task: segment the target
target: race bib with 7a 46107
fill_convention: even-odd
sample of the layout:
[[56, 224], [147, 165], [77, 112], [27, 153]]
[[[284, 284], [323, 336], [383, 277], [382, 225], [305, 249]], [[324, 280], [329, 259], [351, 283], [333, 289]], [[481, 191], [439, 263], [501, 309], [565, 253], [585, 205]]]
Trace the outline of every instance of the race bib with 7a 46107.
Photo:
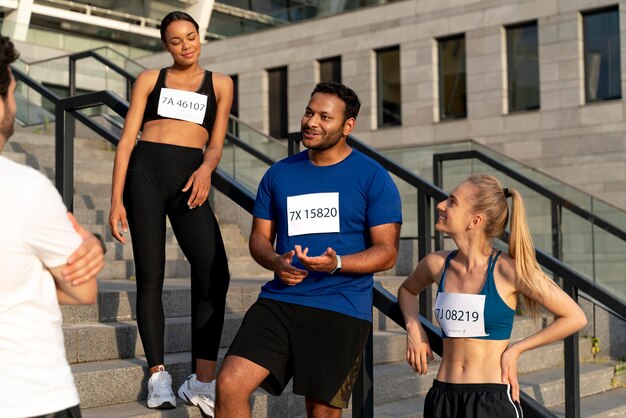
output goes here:
[[294, 236], [307, 234], [328, 233], [336, 233], [340, 232], [339, 212], [339, 192], [332, 192], [328, 193], [317, 193], [294, 196], [287, 196], [288, 236]]
[[202, 94], [181, 90], [166, 88], [162, 88], [160, 93], [158, 109], [157, 110], [158, 115], [168, 118], [172, 118], [192, 122], [199, 124], [203, 123], [206, 110], [208, 97]]

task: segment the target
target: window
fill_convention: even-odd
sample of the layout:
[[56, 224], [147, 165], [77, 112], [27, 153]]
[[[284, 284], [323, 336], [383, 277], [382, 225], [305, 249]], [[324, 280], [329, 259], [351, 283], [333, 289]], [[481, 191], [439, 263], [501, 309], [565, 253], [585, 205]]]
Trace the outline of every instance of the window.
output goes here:
[[506, 31], [507, 53], [508, 95], [508, 108], [509, 112], [521, 111], [540, 108], [539, 75], [537, 22], [532, 22], [508, 27]]
[[467, 114], [466, 73], [465, 44], [465, 35], [461, 35], [438, 40], [439, 76], [439, 102], [440, 120], [448, 120], [452, 119], [465, 118]]
[[401, 93], [400, 70], [400, 54], [399, 47], [395, 47], [377, 51], [377, 85], [378, 107], [378, 127], [394, 126], [401, 125]]
[[583, 14], [584, 60], [585, 82], [585, 94], [586, 102], [593, 102], [621, 98], [621, 81], [619, 15], [617, 7]]
[[270, 128], [269, 135], [275, 138], [287, 138], [288, 131], [287, 108], [287, 66], [275, 69], [267, 70], [269, 85], [269, 126]]
[[319, 60], [319, 68], [320, 82], [327, 82], [334, 81], [340, 83], [341, 81], [341, 57], [334, 57], [326, 59], [322, 60]]

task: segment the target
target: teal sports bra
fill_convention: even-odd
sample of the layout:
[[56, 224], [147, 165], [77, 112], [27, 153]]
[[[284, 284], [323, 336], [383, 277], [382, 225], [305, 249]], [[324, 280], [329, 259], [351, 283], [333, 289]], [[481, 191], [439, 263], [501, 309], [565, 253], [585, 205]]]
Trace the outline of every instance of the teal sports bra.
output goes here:
[[[447, 307], [447, 309], [440, 310], [435, 314], [442, 325], [443, 338], [457, 338], [462, 337], [464, 324], [469, 328], [471, 323], [484, 318], [484, 336], [467, 336], [473, 338], [491, 340], [506, 340], [510, 339], [514, 319], [515, 311], [506, 304], [499, 294], [496, 287], [494, 279], [493, 271], [501, 251], [498, 251], [495, 255], [491, 254], [488, 261], [487, 277], [484, 285], [479, 294], [484, 297], [484, 312], [475, 312], [470, 309], [461, 308], [457, 309]], [[437, 298], [439, 299], [441, 294], [445, 293], [445, 276], [451, 259], [455, 257], [459, 250], [455, 250], [450, 253], [446, 259], [444, 268], [438, 288]], [[446, 328], [442, 323], [446, 320], [454, 319], [453, 324], [462, 331], [456, 332], [454, 336], [448, 336], [443, 329]], [[455, 295], [449, 293], [445, 296]]]

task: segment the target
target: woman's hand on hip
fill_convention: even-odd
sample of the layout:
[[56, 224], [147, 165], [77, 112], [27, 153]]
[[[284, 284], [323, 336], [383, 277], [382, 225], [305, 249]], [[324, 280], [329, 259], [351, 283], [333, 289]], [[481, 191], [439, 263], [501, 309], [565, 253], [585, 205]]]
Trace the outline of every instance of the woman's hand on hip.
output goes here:
[[192, 209], [202, 205], [207, 199], [209, 194], [211, 183], [211, 177], [212, 171], [207, 164], [202, 164], [197, 170], [193, 172], [182, 191], [186, 192], [191, 189], [190, 197], [187, 203], [189, 208]]
[[[128, 232], [128, 226], [126, 210], [124, 206], [120, 203], [121, 204], [112, 204], [110, 211], [109, 220], [109, 226], [113, 237], [121, 243], [125, 243], [126, 239], [123, 235]], [[121, 233], [118, 228], [121, 223]]]
[[515, 346], [511, 346], [506, 350], [505, 350], [501, 357], [502, 383], [511, 385], [511, 397], [514, 402], [520, 402], [520, 389], [517, 376], [517, 363], [520, 353], [515, 348]]

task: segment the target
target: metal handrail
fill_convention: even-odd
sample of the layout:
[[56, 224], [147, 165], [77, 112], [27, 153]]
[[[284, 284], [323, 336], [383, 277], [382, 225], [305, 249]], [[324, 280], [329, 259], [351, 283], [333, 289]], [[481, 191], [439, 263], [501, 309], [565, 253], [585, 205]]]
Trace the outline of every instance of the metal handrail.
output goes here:
[[626, 241], [626, 231], [579, 206], [511, 168], [478, 150], [467, 150], [454, 152], [438, 153], [433, 155], [433, 180], [435, 184], [440, 185], [442, 181], [442, 161], [469, 159], [475, 158], [492, 167], [520, 183], [549, 199], [556, 204], [571, 211], [573, 213], [608, 232], [621, 240]]
[[[34, 61], [26, 61], [21, 58], [18, 59], [29, 66], [38, 65], [47, 62], [68, 58], [77, 53], [76, 52], [71, 52], [73, 53], [64, 54], [56, 56]], [[96, 52], [103, 49], [111, 51], [129, 61], [132, 61], [133, 64], [146, 70], [145, 66], [137, 62], [131, 58], [123, 54], [108, 46], [101, 46], [90, 50]], [[79, 55], [82, 51], [78, 53]]]
[[[128, 110], [128, 103], [111, 91], [100, 91], [73, 97], [61, 98], [18, 68], [12, 65], [12, 71], [15, 78], [43, 96], [54, 104], [56, 117], [55, 130], [55, 185], [62, 197], [64, 203], [70, 211], [73, 207], [74, 182], [73, 177], [73, 161], [74, 117], [113, 145], [117, 145], [118, 139], [111, 131], [95, 121], [80, 109], [103, 105], [107, 106], [120, 116], [125, 117]], [[254, 204], [254, 195], [225, 172], [218, 167], [212, 174], [212, 184], [223, 193], [228, 196], [244, 209], [251, 212]], [[226, 139], [257, 158], [260, 152], [232, 135], [228, 134]], [[273, 164], [273, 160], [263, 155], [262, 161], [268, 164]]]

